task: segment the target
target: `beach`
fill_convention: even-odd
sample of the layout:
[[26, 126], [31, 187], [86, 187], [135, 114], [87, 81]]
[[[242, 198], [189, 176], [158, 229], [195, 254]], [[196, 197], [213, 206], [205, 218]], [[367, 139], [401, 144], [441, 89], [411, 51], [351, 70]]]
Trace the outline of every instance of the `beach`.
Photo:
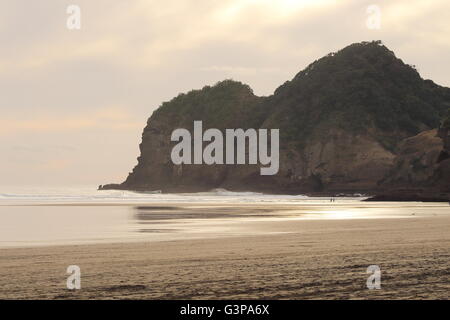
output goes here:
[[[401, 214], [391, 217], [382, 214], [345, 216], [342, 212], [353, 212], [346, 203], [340, 207], [338, 202], [329, 215], [298, 215], [286, 214], [298, 209], [298, 204], [268, 204], [237, 204], [228, 216], [203, 217], [210, 223], [220, 221], [221, 230], [217, 232], [191, 231], [204, 225], [198, 221], [180, 234], [185, 236], [172, 236], [178, 232], [167, 232], [155, 227], [164, 223], [157, 219], [152, 219], [152, 210], [167, 212], [185, 210], [174, 204], [169, 205], [135, 206], [149, 215], [144, 225], [152, 231], [142, 233], [144, 237], [113, 241], [69, 244], [57, 243], [34, 246], [13, 246], [0, 248], [0, 299], [450, 299], [450, 208], [444, 203], [430, 206], [418, 203], [401, 204]], [[66, 286], [68, 265], [78, 265], [81, 270], [81, 290], [68, 290]], [[369, 290], [365, 284], [369, 275], [365, 272], [371, 264], [381, 268], [381, 289]], [[196, 208], [207, 207], [206, 212], [214, 212], [224, 204], [190, 204]], [[377, 204], [361, 204], [352, 205], [359, 212], [371, 212], [368, 208]], [[173, 223], [186, 224], [191, 217], [182, 216], [178, 222], [165, 222], [167, 227]], [[384, 208], [392, 206], [388, 203], [377, 205]], [[273, 213], [283, 211], [282, 218]], [[233, 219], [235, 214], [242, 219]], [[276, 210], [279, 205], [284, 210]]]

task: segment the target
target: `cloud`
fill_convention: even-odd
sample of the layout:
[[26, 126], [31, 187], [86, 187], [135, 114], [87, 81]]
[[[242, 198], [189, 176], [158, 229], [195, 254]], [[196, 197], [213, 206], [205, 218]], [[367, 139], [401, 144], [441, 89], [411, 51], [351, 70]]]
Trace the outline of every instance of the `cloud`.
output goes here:
[[[266, 29], [286, 25], [297, 19], [310, 19], [321, 14], [320, 10], [336, 3], [335, 0], [228, 0], [221, 1], [201, 0], [166, 0], [163, 6], [160, 1], [140, 0], [126, 3], [115, 1], [103, 1], [95, 2], [83, 0], [78, 1], [82, 14], [82, 26], [80, 31], [70, 31], [65, 28], [65, 12], [64, 1], [55, 7], [46, 0], [41, 11], [47, 10], [52, 18], [48, 19], [42, 14], [26, 16], [16, 12], [15, 20], [27, 21], [28, 28], [19, 27], [19, 31], [27, 32], [34, 26], [39, 30], [43, 20], [48, 21], [53, 28], [45, 28], [42, 35], [33, 42], [27, 36], [14, 43], [22, 50], [8, 50], [0, 54], [0, 65], [4, 71], [26, 70], [42, 68], [57, 63], [74, 61], [87, 58], [100, 59], [129, 68], [150, 68], [169, 64], [174, 52], [198, 48], [212, 41], [229, 41], [258, 43], [258, 49], [270, 50], [277, 42], [277, 38], [267, 37]], [[12, 33], [17, 24], [11, 24], [9, 29]], [[18, 10], [26, 6], [19, 0]]]
[[0, 120], [0, 135], [12, 135], [16, 133], [21, 133], [28, 132], [32, 133], [47, 132], [60, 132], [83, 130], [91, 128], [101, 129], [122, 130], [134, 129], [142, 127], [143, 122], [134, 119], [132, 115], [124, 109], [116, 108], [105, 108], [81, 115], [77, 114], [73, 115], [40, 115], [31, 119], [22, 119], [19, 117], [11, 117], [3, 116]]
[[282, 71], [278, 68], [263, 67], [259, 68], [255, 67], [233, 66], [221, 66], [216, 65], [212, 66], [204, 67], [200, 68], [201, 71], [215, 72], [219, 72], [239, 75], [250, 74], [265, 74], [278, 73]]
[[[157, 107], [178, 94], [231, 77], [250, 85], [257, 95], [269, 95], [280, 85], [316, 59], [354, 42], [380, 39], [407, 63], [416, 65], [424, 78], [430, 78], [440, 84], [450, 86], [450, 67], [446, 59], [450, 54], [450, 23], [448, 17], [450, 2], [446, 0], [168, 0], [95, 0], [39, 0], [6, 0], [0, 2], [0, 89], [0, 138], [2, 153], [0, 160], [2, 183], [17, 181], [25, 171], [31, 180], [40, 182], [44, 175], [48, 181], [110, 182], [109, 177], [121, 177], [135, 165], [140, 135], [147, 119]], [[29, 157], [36, 162], [55, 159], [69, 160], [73, 169], [60, 176], [51, 176], [51, 164], [45, 170], [32, 167]], [[75, 3], [81, 7], [81, 31], [70, 31], [66, 28], [67, 6]], [[366, 27], [367, 7], [373, 4], [380, 5], [382, 16], [381, 30], [370, 30]], [[62, 158], [51, 149], [45, 147], [50, 144], [75, 147], [76, 151], [66, 151], [70, 158]], [[42, 151], [31, 158], [13, 146], [28, 146]], [[60, 163], [53, 166], [65, 167]]]

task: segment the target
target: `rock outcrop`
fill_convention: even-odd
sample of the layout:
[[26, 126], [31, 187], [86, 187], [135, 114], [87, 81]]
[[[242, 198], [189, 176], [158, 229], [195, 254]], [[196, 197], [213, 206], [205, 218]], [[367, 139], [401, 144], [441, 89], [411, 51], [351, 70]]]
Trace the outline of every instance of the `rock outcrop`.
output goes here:
[[[165, 192], [177, 192], [198, 191], [220, 188], [243, 191], [258, 191], [276, 193], [371, 193], [381, 191], [386, 185], [411, 184], [433, 179], [437, 166], [433, 159], [439, 155], [441, 142], [432, 129], [438, 127], [440, 119], [450, 105], [450, 89], [439, 86], [429, 80], [423, 80], [414, 68], [405, 64], [378, 41], [353, 44], [337, 52], [317, 60], [280, 87], [270, 97], [256, 97], [250, 87], [239, 82], [228, 80], [180, 95], [169, 102], [163, 103], [151, 116], [143, 133], [137, 165], [122, 184], [106, 185], [102, 189], [161, 190]], [[171, 132], [178, 127], [192, 130], [194, 120], [202, 120], [204, 129], [217, 128], [223, 131], [227, 128], [280, 128], [280, 170], [276, 176], [260, 176], [260, 165], [174, 165], [169, 157], [174, 143], [170, 142]]]
[[395, 159], [393, 166], [385, 180], [380, 183], [391, 188], [399, 187], [404, 188], [413, 188], [422, 187], [427, 184], [438, 167], [438, 159], [442, 149], [442, 140], [438, 137], [436, 129], [422, 132], [415, 136], [403, 140], [399, 145], [398, 155]]
[[384, 191], [368, 200], [373, 201], [450, 201], [450, 122], [448, 117], [442, 121], [438, 129], [423, 132], [413, 137], [405, 139], [402, 143], [394, 165], [387, 177], [380, 182]]
[[449, 108], [446, 118], [445, 117], [438, 131], [438, 137], [442, 138], [443, 147], [439, 155], [438, 160], [438, 165], [430, 181], [429, 185], [431, 185], [438, 189], [438, 190], [446, 192], [450, 194], [450, 110]]

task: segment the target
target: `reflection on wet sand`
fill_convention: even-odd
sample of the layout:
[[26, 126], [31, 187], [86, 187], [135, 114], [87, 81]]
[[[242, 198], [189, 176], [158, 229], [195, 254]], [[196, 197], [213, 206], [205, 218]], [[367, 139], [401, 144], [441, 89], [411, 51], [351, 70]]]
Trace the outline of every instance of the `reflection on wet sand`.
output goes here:
[[291, 226], [301, 226], [304, 220], [344, 220], [410, 218], [418, 219], [448, 215], [450, 211], [447, 204], [431, 203], [364, 203], [354, 200], [340, 200], [330, 205], [329, 201], [319, 199], [298, 201], [243, 203], [182, 202], [166, 203], [93, 204], [84, 203], [68, 204], [0, 205], [0, 247], [33, 246], [63, 244], [108, 243], [136, 241], [163, 241], [233, 237], [240, 236], [268, 235], [276, 233], [296, 233], [300, 230]]
[[[347, 203], [335, 203], [331, 205], [323, 203], [279, 204], [235, 204], [231, 205], [215, 204], [187, 204], [146, 206], [142, 205], [133, 207], [133, 220], [141, 227], [133, 229], [133, 232], [144, 233], [171, 234], [175, 233], [186, 234], [211, 234], [215, 231], [218, 235], [247, 234], [258, 233], [261, 229], [261, 223], [270, 222], [279, 222], [292, 220], [330, 220], [368, 219], [421, 217], [434, 216], [442, 210], [441, 205], [407, 204], [387, 204], [381, 203], [377, 204], [373, 203], [363, 205], [359, 202]], [[142, 225], [147, 225], [143, 229]]]
[[[142, 228], [135, 230], [140, 233], [169, 233], [187, 231], [187, 226], [200, 225], [205, 225], [208, 220], [215, 219], [225, 220], [248, 218], [280, 218], [289, 216], [282, 211], [292, 211], [292, 208], [288, 209], [278, 208], [261, 208], [249, 207], [239, 208], [228, 206], [139, 206], [134, 207], [134, 220], [139, 224], [144, 224], [150, 226], [147, 228]], [[151, 228], [152, 225], [158, 225], [158, 228]], [[162, 228], [162, 225], [167, 225], [167, 228]], [[173, 228], [175, 223], [178, 228]]]
[[229, 218], [265, 217], [281, 217], [281, 213], [288, 210], [292, 211], [292, 208], [288, 209], [278, 208], [277, 209], [246, 207], [248, 208], [224, 207], [215, 207], [211, 206], [199, 207], [198, 206], [192, 207], [188, 206], [172, 207], [163, 207], [139, 206], [134, 208], [136, 211], [135, 216], [136, 220], [144, 220], [142, 221], [152, 220], [161, 221], [177, 219], [206, 219]]

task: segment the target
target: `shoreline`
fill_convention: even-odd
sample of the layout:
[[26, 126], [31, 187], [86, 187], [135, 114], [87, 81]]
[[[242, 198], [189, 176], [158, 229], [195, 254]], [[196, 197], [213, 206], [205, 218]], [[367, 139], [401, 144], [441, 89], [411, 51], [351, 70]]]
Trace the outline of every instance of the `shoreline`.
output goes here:
[[[311, 192], [305, 191], [301, 192], [297, 190], [295, 191], [289, 189], [277, 190], [257, 189], [235, 188], [223, 189], [232, 192], [244, 192], [261, 193], [261, 195], [274, 196], [280, 195], [289, 196], [296, 196], [303, 195], [309, 197], [321, 197], [325, 198], [348, 197], [363, 197], [368, 198], [362, 201], [397, 202], [445, 202], [450, 203], [450, 193], [446, 191], [433, 190], [429, 191], [414, 189], [393, 189], [388, 191], [376, 190], [346, 190], [315, 192]], [[159, 192], [162, 194], [175, 194], [211, 192], [218, 188], [193, 188], [195, 187], [161, 189], [131, 188], [123, 186], [120, 184], [108, 184], [106, 185], [100, 185], [97, 190], [102, 191], [112, 190], [127, 191], [145, 194], [150, 194]]]

